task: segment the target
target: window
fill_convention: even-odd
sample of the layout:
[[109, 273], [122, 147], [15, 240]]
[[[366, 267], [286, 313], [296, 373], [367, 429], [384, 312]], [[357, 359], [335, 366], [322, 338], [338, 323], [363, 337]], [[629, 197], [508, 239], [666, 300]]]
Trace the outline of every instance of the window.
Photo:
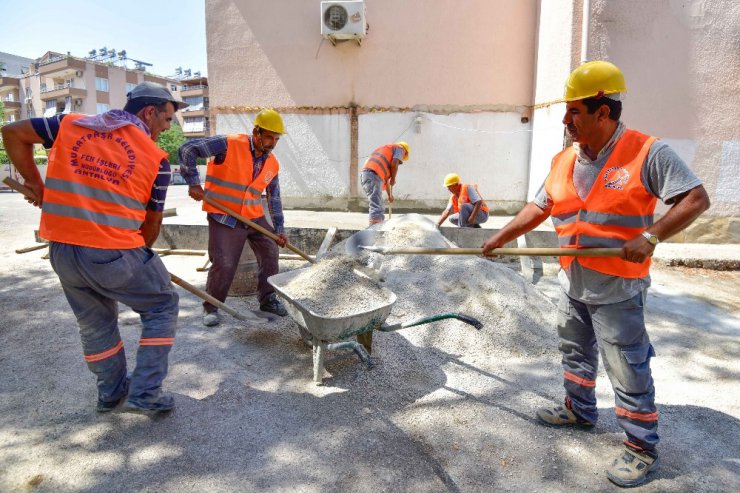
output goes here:
[[104, 92], [108, 92], [109, 91], [108, 80], [109, 79], [105, 78], [96, 77], [96, 90]]
[[126, 83], [126, 93], [128, 93], [132, 91], [137, 85], [136, 83]]
[[101, 114], [109, 111], [110, 110], [110, 106], [109, 104], [101, 103], [97, 103], [96, 108], [96, 112], [97, 114]]
[[178, 90], [176, 85], [175, 84], [171, 84], [171, 91], [176, 91]]
[[54, 98], [54, 100], [50, 100], [46, 101], [46, 109], [52, 108], [56, 108], [57, 106], [57, 102]]
[[183, 100], [186, 103], [192, 106], [200, 104], [204, 102], [204, 100], [203, 96], [191, 96], [189, 97], [184, 97]]
[[205, 120], [201, 117], [186, 117], [184, 119], [183, 132], [203, 132], [205, 129]]

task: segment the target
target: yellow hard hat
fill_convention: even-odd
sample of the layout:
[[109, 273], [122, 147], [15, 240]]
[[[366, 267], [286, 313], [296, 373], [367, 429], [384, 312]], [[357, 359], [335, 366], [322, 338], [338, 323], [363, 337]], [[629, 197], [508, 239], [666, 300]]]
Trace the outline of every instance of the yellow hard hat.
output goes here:
[[565, 95], [563, 99], [564, 102], [579, 100], [592, 97], [625, 92], [627, 90], [624, 76], [620, 69], [612, 63], [605, 61], [592, 61], [583, 64], [576, 68], [570, 75], [565, 85]]
[[284, 128], [283, 121], [279, 113], [273, 109], [263, 109], [255, 116], [254, 125], [257, 127], [280, 134], [284, 134], [286, 133]]
[[444, 187], [448, 187], [457, 184], [461, 182], [459, 175], [455, 173], [450, 173], [445, 176], [444, 181]]
[[395, 144], [403, 148], [405, 153], [404, 156], [403, 161], [407, 160], [409, 156], [409, 144], [403, 141], [400, 141]]

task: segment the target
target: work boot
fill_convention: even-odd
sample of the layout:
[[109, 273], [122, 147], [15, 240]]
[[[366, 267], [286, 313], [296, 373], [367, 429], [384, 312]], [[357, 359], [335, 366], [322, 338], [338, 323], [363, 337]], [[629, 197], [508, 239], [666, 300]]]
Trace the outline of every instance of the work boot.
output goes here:
[[574, 413], [567, 404], [565, 405], [559, 405], [552, 407], [547, 407], [541, 408], [536, 411], [536, 416], [540, 422], [550, 426], [559, 427], [563, 427], [570, 426], [583, 429], [593, 429], [594, 423], [584, 419]]
[[174, 398], [168, 394], [161, 394], [157, 400], [153, 402], [143, 402], [128, 400], [126, 402], [123, 409], [127, 412], [149, 414], [165, 413], [173, 410], [175, 406]]
[[649, 472], [657, 469], [658, 463], [658, 456], [656, 450], [647, 450], [629, 442], [625, 442], [625, 448], [622, 452], [619, 457], [614, 460], [611, 466], [607, 471], [607, 476], [610, 481], [621, 487], [633, 487], [644, 483]]
[[113, 401], [103, 401], [98, 399], [96, 407], [96, 412], [101, 413], [107, 413], [112, 411], [118, 407], [126, 398], [126, 394]]
[[266, 300], [260, 304], [260, 310], [266, 312], [272, 313], [279, 316], [283, 317], [287, 315], [287, 312], [283, 306], [277, 298], [277, 297], [273, 292]]
[[123, 393], [118, 398], [111, 401], [105, 401], [98, 398], [96, 408], [96, 412], [101, 413], [107, 413], [112, 411], [118, 407], [126, 398], [128, 394], [129, 385], [130, 381], [130, 377], [127, 376], [125, 381]]
[[203, 319], [203, 325], [208, 327], [217, 326], [220, 322], [220, 318], [218, 312], [214, 311], [215, 312], [205, 312]]

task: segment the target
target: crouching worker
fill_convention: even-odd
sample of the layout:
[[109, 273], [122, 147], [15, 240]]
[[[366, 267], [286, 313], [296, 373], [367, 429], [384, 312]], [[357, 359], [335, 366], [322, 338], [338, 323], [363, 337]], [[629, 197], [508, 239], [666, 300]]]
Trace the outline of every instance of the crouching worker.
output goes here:
[[437, 227], [440, 227], [448, 217], [451, 223], [459, 227], [481, 228], [480, 224], [485, 223], [488, 219], [489, 215], [489, 211], [488, 207], [478, 191], [477, 185], [462, 184], [459, 175], [455, 173], [449, 173], [444, 180], [444, 186], [450, 191], [451, 195], [447, 207], [441, 215], [437, 223]]

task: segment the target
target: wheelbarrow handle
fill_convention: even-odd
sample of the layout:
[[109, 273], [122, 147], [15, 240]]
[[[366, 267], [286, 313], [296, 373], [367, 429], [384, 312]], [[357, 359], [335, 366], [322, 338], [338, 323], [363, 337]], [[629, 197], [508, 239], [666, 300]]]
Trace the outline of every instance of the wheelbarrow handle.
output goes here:
[[419, 318], [418, 318], [411, 321], [389, 325], [387, 324], [382, 324], [377, 330], [385, 332], [391, 332], [406, 328], [452, 318], [459, 320], [474, 327], [479, 331], [484, 325], [478, 320], [470, 316], [461, 313], [453, 312], [448, 312]]

